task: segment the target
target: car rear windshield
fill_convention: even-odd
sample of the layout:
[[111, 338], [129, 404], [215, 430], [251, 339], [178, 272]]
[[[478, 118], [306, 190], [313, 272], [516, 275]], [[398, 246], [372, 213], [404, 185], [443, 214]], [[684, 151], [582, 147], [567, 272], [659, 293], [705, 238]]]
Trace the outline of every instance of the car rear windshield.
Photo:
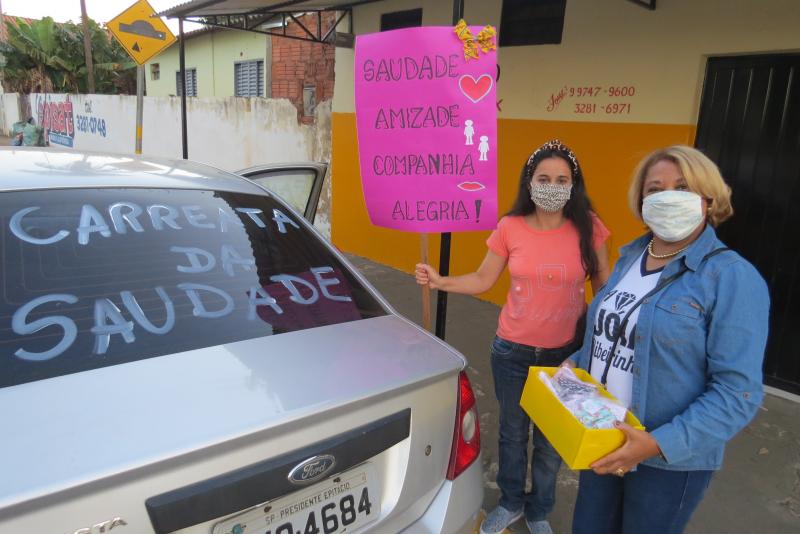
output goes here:
[[210, 346], [385, 315], [386, 311], [364, 288], [350, 271], [292, 214], [269, 196], [199, 190], [133, 189], [78, 189], [3, 193], [0, 197], [2, 271], [2, 293], [0, 308], [0, 388], [48, 378]]

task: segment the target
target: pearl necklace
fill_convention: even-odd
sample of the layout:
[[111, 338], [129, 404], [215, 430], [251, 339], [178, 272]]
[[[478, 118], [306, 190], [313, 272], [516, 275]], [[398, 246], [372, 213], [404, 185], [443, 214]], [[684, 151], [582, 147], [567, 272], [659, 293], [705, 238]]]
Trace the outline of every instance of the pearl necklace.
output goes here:
[[672, 257], [677, 255], [683, 252], [689, 248], [690, 244], [676, 251], [670, 253], [658, 255], [653, 252], [653, 248], [654, 238], [651, 238], [650, 242], [648, 243], [647, 248], [648, 254], [652, 257], [656, 259], [664, 259]]

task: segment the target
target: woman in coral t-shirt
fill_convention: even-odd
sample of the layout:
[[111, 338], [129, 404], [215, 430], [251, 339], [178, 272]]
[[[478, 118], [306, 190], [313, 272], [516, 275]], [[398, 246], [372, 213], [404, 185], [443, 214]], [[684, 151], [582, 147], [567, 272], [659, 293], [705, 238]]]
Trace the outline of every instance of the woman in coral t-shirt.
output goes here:
[[592, 210], [586, 191], [582, 171], [573, 152], [558, 140], [551, 140], [532, 153], [522, 170], [517, 200], [487, 241], [488, 253], [477, 271], [466, 275], [442, 277], [430, 264], [416, 265], [417, 283], [450, 292], [469, 294], [482, 293], [493, 287], [507, 264], [512, 281], [491, 349], [491, 363], [500, 411], [499, 462], [497, 481], [502, 493], [498, 506], [488, 514], [481, 527], [481, 534], [499, 533], [524, 515], [529, 529], [534, 534], [552, 533], [546, 518], [554, 507], [556, 478], [562, 459], [537, 428], [533, 430], [532, 493], [525, 494], [529, 418], [518, 404], [530, 366], [557, 366], [576, 349], [580, 341], [575, 339], [576, 326], [586, 309], [584, 286], [588, 277], [595, 291], [604, 284], [610, 273], [605, 243], [610, 233]]

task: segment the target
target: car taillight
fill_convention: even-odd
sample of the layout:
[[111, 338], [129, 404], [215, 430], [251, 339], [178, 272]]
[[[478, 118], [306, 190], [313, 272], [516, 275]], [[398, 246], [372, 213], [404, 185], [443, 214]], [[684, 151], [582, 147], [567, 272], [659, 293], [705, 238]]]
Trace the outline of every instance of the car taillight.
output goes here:
[[466, 372], [462, 371], [459, 376], [458, 399], [457, 414], [450, 460], [447, 475], [447, 480], [454, 480], [478, 458], [480, 453], [480, 427], [475, 397], [468, 378]]

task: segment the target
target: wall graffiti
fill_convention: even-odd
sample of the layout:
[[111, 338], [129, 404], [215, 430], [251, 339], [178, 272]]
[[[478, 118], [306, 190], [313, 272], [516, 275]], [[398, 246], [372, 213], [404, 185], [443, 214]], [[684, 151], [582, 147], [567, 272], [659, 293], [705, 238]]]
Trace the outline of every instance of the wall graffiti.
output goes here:
[[108, 106], [103, 99], [98, 106], [93, 106], [93, 100], [81, 95], [53, 94], [32, 94], [36, 122], [45, 129], [48, 140], [51, 145], [57, 145], [74, 148], [86, 147], [86, 143], [93, 138], [99, 140], [108, 138], [111, 134], [111, 127], [106, 110]]
[[75, 131], [73, 108], [69, 95], [35, 95], [35, 107], [37, 115], [37, 123], [43, 127], [47, 133], [50, 144], [56, 144], [73, 148], [74, 143]]

